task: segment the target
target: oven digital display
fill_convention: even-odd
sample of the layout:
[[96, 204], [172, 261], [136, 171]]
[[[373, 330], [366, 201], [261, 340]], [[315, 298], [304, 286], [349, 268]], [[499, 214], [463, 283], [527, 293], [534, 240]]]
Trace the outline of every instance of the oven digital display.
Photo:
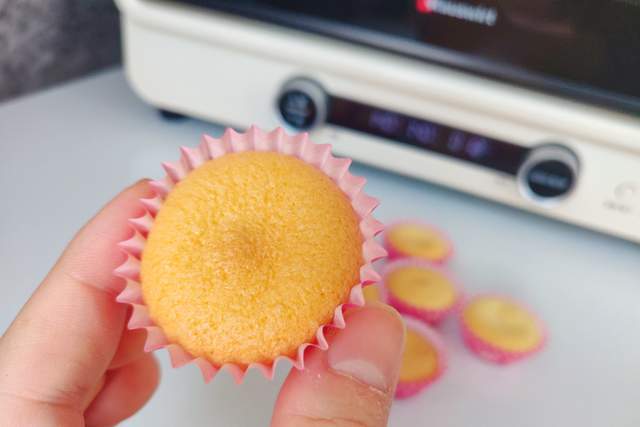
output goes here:
[[520, 166], [529, 152], [528, 148], [492, 138], [403, 114], [378, 108], [338, 97], [332, 97], [330, 101], [330, 111], [327, 123], [410, 145], [430, 152], [434, 152], [512, 175], [516, 175]]

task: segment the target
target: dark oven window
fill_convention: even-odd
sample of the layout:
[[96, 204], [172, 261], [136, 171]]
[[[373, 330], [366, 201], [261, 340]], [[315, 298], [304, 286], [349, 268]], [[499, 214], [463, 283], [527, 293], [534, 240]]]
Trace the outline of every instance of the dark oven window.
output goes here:
[[352, 41], [508, 81], [539, 88], [555, 93], [597, 102], [640, 113], [640, 0], [349, 0], [302, 1], [298, 0], [181, 0], [181, 2], [221, 10]]

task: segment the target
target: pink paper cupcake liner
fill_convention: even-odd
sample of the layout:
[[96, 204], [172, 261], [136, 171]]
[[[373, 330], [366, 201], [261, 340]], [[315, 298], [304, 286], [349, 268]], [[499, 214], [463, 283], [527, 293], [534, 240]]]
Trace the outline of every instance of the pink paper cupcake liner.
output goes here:
[[[523, 304], [509, 297], [493, 294], [485, 294], [476, 296], [470, 299], [462, 306], [458, 312], [458, 319], [463, 341], [468, 348], [474, 353], [480, 357], [491, 362], [499, 364], [508, 364], [525, 358], [534, 354], [543, 349], [548, 340], [548, 331], [539, 317], [535, 315], [533, 311]], [[538, 344], [529, 350], [523, 351], [514, 351], [506, 350], [486, 341], [474, 333], [464, 319], [464, 308], [475, 299], [484, 297], [497, 298], [509, 301], [517, 305], [530, 314], [534, 319], [540, 329], [542, 335]]]
[[[227, 128], [220, 140], [204, 135], [201, 144], [194, 148], [181, 147], [181, 159], [174, 163], [162, 163], [167, 175], [164, 179], [149, 182], [155, 193], [153, 197], [140, 200], [146, 211], [142, 216], [128, 220], [134, 229], [134, 235], [129, 239], [120, 243], [119, 247], [127, 254], [127, 259], [113, 274], [126, 280], [126, 287], [117, 297], [117, 301], [132, 306], [132, 314], [128, 325], [128, 329], [147, 329], [145, 348], [147, 352], [167, 347], [173, 367], [179, 367], [193, 362], [201, 371], [205, 382], [209, 382], [221, 368], [229, 370], [237, 383], [241, 383], [248, 369], [256, 368], [268, 379], [272, 378], [277, 365], [287, 359], [296, 369], [304, 369], [304, 351], [311, 346], [327, 351], [328, 345], [325, 335], [326, 328], [345, 328], [343, 312], [348, 306], [364, 306], [362, 287], [377, 282], [380, 278], [373, 267], [373, 262], [386, 256], [386, 252], [374, 237], [383, 230], [383, 225], [372, 217], [371, 213], [378, 206], [378, 201], [364, 192], [365, 178], [353, 175], [348, 171], [351, 159], [333, 157], [329, 144], [316, 144], [310, 141], [307, 132], [290, 137], [280, 127], [267, 134], [253, 125], [245, 134]], [[318, 168], [331, 178], [347, 196], [360, 220], [359, 226], [363, 239], [362, 251], [364, 262], [360, 270], [360, 281], [353, 286], [346, 302], [336, 307], [331, 323], [319, 326], [312, 341], [299, 346], [294, 357], [280, 356], [269, 363], [254, 363], [247, 366], [228, 363], [219, 367], [202, 357], [194, 357], [179, 345], [168, 340], [161, 328], [154, 323], [144, 302], [140, 282], [140, 261], [147, 236], [153, 225], [155, 216], [161, 208], [165, 198], [177, 183], [186, 177], [190, 171], [209, 161], [230, 153], [243, 151], [272, 151], [296, 157]]]
[[[397, 259], [385, 265], [383, 269], [380, 289], [384, 300], [390, 305], [397, 309], [400, 313], [417, 318], [432, 325], [437, 325], [446, 317], [457, 309], [461, 304], [463, 299], [462, 288], [452, 276], [440, 266], [420, 259], [412, 258], [405, 258], [403, 259]], [[387, 279], [388, 275], [397, 269], [411, 266], [435, 271], [446, 277], [453, 287], [456, 295], [453, 303], [449, 306], [438, 309], [427, 309], [413, 305], [395, 296], [388, 286]]]
[[447, 368], [447, 355], [444, 344], [438, 332], [422, 322], [414, 318], [410, 317], [404, 316], [404, 320], [408, 330], [411, 329], [419, 334], [435, 347], [437, 355], [437, 370], [430, 376], [421, 380], [413, 381], [400, 381], [396, 389], [395, 397], [398, 399], [404, 399], [416, 395], [438, 380]]
[[[392, 260], [404, 258], [417, 258], [436, 264], [444, 264], [452, 257], [454, 252], [452, 242], [443, 231], [431, 225], [419, 220], [406, 220], [396, 222], [385, 227], [385, 232], [383, 236], [383, 244], [388, 253], [388, 259]], [[436, 235], [446, 243], [448, 247], [446, 252], [443, 256], [436, 259], [428, 259], [415, 256], [406, 252], [392, 243], [389, 238], [390, 231], [391, 233], [394, 228], [402, 225], [413, 225], [427, 230]]]

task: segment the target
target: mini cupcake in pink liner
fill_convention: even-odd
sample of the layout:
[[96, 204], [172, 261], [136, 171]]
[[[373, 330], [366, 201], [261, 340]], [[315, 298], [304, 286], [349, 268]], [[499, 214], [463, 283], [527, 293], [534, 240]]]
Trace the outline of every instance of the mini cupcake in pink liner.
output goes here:
[[470, 350], [482, 358], [498, 364], [506, 364], [520, 360], [537, 352], [543, 348], [548, 338], [547, 331], [542, 321], [529, 309], [518, 302], [508, 297], [492, 294], [488, 294], [470, 298], [459, 311], [459, 320], [463, 341]]
[[[129, 257], [114, 273], [128, 282], [116, 300], [132, 306], [132, 314], [128, 325], [129, 329], [147, 329], [145, 352], [167, 347], [174, 368], [193, 362], [199, 367], [206, 382], [210, 381], [220, 369], [227, 368], [239, 384], [249, 368], [255, 367], [271, 380], [277, 363], [288, 359], [296, 369], [304, 369], [304, 351], [311, 346], [326, 350], [328, 345], [325, 335], [326, 328], [344, 328], [344, 308], [364, 305], [362, 287], [380, 280], [371, 263], [387, 254], [374, 238], [384, 227], [370, 215], [379, 202], [362, 191], [366, 179], [349, 174], [350, 159], [332, 157], [330, 145], [318, 145], [311, 142], [306, 133], [290, 137], [280, 128], [268, 134], [253, 126], [243, 135], [228, 128], [219, 140], [205, 135], [197, 148], [183, 148], [179, 162], [162, 164], [167, 174], [165, 179], [150, 182], [156, 193], [154, 197], [141, 200], [146, 209], [144, 216], [130, 219], [135, 235], [119, 245]], [[293, 191], [300, 191], [308, 181], [311, 185], [308, 198], [335, 197], [326, 196], [313, 185], [341, 194], [334, 204], [343, 203], [352, 215], [358, 239], [357, 257], [342, 260], [330, 270], [348, 270], [356, 262], [354, 283], [330, 312], [329, 320], [317, 324], [306, 339], [297, 340], [291, 351], [258, 360], [215, 362], [209, 353], [193, 355], [178, 341], [187, 337], [188, 344], [206, 342], [219, 323], [235, 327], [221, 332], [215, 338], [235, 342], [247, 353], [255, 349], [254, 341], [236, 339], [248, 330], [253, 336], [266, 337], [266, 343], [277, 348], [279, 336], [297, 328], [298, 319], [290, 318], [299, 304], [282, 304], [263, 283], [280, 284], [267, 277], [295, 277], [306, 273], [304, 284], [290, 288], [292, 302], [309, 302], [308, 295], [322, 293], [304, 286], [317, 279], [309, 274], [331, 274], [322, 265], [322, 257], [310, 259], [311, 266], [299, 266], [289, 261], [307, 249], [314, 254], [314, 246], [335, 240], [340, 250], [347, 236], [331, 235], [334, 226], [339, 232], [351, 219], [340, 218], [325, 227], [322, 219], [328, 216], [324, 204], [318, 209], [299, 212], [299, 206], [308, 206], [304, 202], [286, 198]], [[253, 282], [247, 287], [221, 286], [213, 300], [207, 293], [210, 289], [198, 282], [185, 283], [201, 270], [230, 277], [245, 277]], [[200, 206], [212, 197], [226, 197], [236, 205], [215, 210], [221, 217], [212, 217], [210, 213], [194, 216]], [[317, 235], [318, 241], [302, 243], [302, 247], [279, 248], [277, 241], [289, 244], [293, 236]], [[266, 206], [284, 206], [297, 214], [288, 219], [279, 217], [280, 211], [264, 213]], [[279, 325], [286, 324], [284, 329], [269, 329], [275, 313], [283, 313]], [[145, 280], [170, 281], [169, 286], [144, 286]], [[206, 310], [212, 305], [224, 303], [228, 293], [228, 303], [213, 314]], [[241, 316], [254, 316], [249, 324], [234, 320], [237, 311]], [[201, 217], [217, 228], [215, 234], [202, 227]], [[234, 163], [246, 177], [226, 173]], [[256, 192], [255, 181], [275, 187]], [[287, 174], [291, 170], [301, 172], [293, 184]], [[172, 264], [195, 266], [195, 271], [184, 271]], [[277, 221], [284, 231], [273, 231], [269, 221]], [[162, 328], [154, 319], [157, 314], [164, 315]], [[185, 304], [195, 306], [192, 313], [185, 314]], [[305, 318], [298, 322], [309, 328], [312, 322]], [[264, 223], [255, 224], [246, 218], [260, 218]], [[184, 242], [207, 249], [199, 252]], [[242, 189], [237, 198], [230, 188]], [[189, 223], [184, 221], [185, 216], [199, 220]], [[200, 257], [195, 265], [191, 259], [195, 254]], [[323, 298], [318, 305], [328, 304]], [[297, 232], [302, 228], [307, 234]]]
[[424, 323], [414, 318], [405, 315], [404, 319], [407, 329], [403, 358], [398, 385], [394, 396], [399, 399], [403, 399], [416, 395], [441, 377], [447, 366], [447, 358], [445, 348], [439, 333]]
[[[402, 316], [407, 329], [407, 334], [400, 375], [395, 396], [398, 400], [416, 395], [441, 377], [447, 366], [445, 349], [439, 333], [419, 319], [409, 316]], [[378, 303], [386, 303], [386, 296], [379, 284], [373, 284], [363, 289], [364, 296], [367, 304]]]
[[407, 220], [395, 223], [386, 227], [383, 240], [384, 246], [388, 253], [389, 260], [404, 258], [416, 258], [441, 265], [453, 256], [453, 245], [445, 233], [434, 227], [418, 220]]
[[437, 265], [413, 258], [397, 259], [389, 263], [383, 268], [381, 289], [385, 301], [397, 309], [401, 313], [415, 317], [435, 326], [458, 307], [462, 299], [461, 288], [449, 273]]
[[383, 295], [379, 283], [375, 283], [363, 288], [363, 292], [364, 298], [366, 303], [374, 303], [378, 302], [385, 303], [387, 302], [383, 299]]

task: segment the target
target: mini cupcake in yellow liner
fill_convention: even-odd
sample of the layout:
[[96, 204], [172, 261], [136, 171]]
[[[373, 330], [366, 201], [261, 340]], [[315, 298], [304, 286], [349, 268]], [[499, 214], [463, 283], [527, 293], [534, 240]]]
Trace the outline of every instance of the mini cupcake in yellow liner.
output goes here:
[[453, 245], [447, 236], [441, 231], [432, 226], [420, 221], [414, 220], [406, 220], [387, 226], [384, 235], [384, 245], [388, 253], [389, 260], [393, 260], [403, 258], [414, 258], [438, 264], [446, 262], [453, 254]]
[[447, 365], [447, 360], [445, 348], [439, 333], [424, 323], [412, 317], [404, 316], [405, 323], [407, 328], [405, 344], [398, 385], [394, 396], [399, 399], [407, 398], [417, 394], [439, 379], [446, 369]]
[[460, 311], [459, 317], [463, 339], [468, 348], [482, 358], [500, 364], [507, 364], [524, 358], [542, 349], [547, 339], [547, 333], [542, 321], [528, 309], [521, 304], [508, 297], [497, 295], [482, 295], [471, 298]]
[[318, 145], [309, 141], [307, 134], [289, 136], [281, 129], [266, 133], [253, 126], [244, 135], [228, 129], [219, 140], [205, 135], [201, 144], [193, 149], [183, 148], [179, 162], [162, 164], [167, 174], [165, 178], [151, 183], [157, 194], [152, 198], [140, 200], [148, 211], [142, 217], [130, 219], [136, 234], [119, 245], [128, 253], [128, 260], [114, 272], [128, 282], [116, 300], [133, 306], [129, 329], [147, 329], [146, 352], [166, 347], [175, 367], [194, 361], [208, 382], [222, 368], [227, 368], [239, 383], [249, 368], [256, 367], [268, 378], [272, 378], [276, 363], [288, 359], [297, 369], [304, 369], [304, 350], [312, 345], [326, 351], [328, 347], [324, 332], [327, 327], [344, 328], [343, 310], [350, 306], [363, 306], [362, 287], [380, 280], [371, 263], [387, 254], [374, 238], [383, 226], [370, 215], [379, 202], [362, 191], [366, 179], [349, 174], [350, 159], [332, 157], [330, 145]]
[[461, 293], [460, 288], [450, 274], [436, 265], [417, 259], [406, 258], [393, 261], [387, 264], [383, 269], [382, 288], [385, 301], [397, 309], [401, 313], [415, 317], [433, 325], [439, 324], [448, 314], [454, 311], [461, 301]]

